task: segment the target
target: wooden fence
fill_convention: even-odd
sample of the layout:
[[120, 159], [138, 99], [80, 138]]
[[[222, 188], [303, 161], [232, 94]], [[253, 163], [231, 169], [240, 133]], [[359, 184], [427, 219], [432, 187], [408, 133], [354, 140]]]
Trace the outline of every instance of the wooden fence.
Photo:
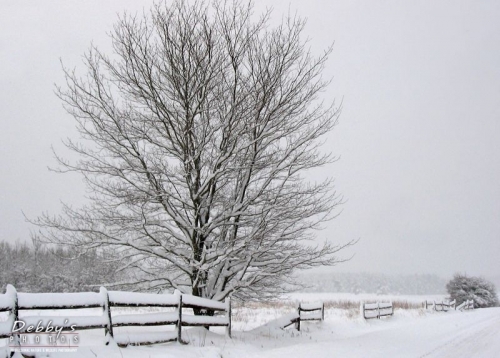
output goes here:
[[298, 310], [297, 309], [298, 318], [295, 323], [295, 327], [299, 332], [300, 330], [301, 321], [324, 321], [324, 303], [318, 303], [313, 303], [303, 304], [299, 303]]
[[448, 311], [452, 309], [455, 310], [456, 308], [456, 300], [450, 301], [452, 302], [446, 301], [437, 302], [435, 301], [430, 302], [428, 301], [424, 301], [423, 306], [426, 310], [430, 308], [436, 311]]
[[300, 304], [300, 302], [296, 314], [292, 314], [285, 316], [283, 322], [279, 324], [281, 328], [285, 328], [295, 323], [295, 327], [299, 332], [301, 325], [301, 321], [324, 321], [324, 303], [319, 302], [315, 303]]
[[394, 313], [394, 308], [392, 302], [385, 303], [381, 302], [371, 303], [366, 303], [362, 302], [360, 307], [362, 315], [364, 319], [370, 319], [375, 318], [380, 319], [380, 317], [388, 316], [392, 316]]
[[[24, 333], [29, 325], [36, 326], [40, 320], [50, 320], [52, 326], [62, 327], [62, 331], [97, 329], [104, 329], [106, 336], [113, 338], [119, 346], [161, 343], [172, 341], [182, 342], [182, 326], [219, 326], [226, 327], [226, 334], [231, 338], [231, 303], [228, 297], [224, 303], [185, 294], [181, 294], [177, 291], [173, 294], [155, 294], [114, 291], [108, 291], [102, 286], [99, 293], [90, 292], [80, 293], [18, 293], [12, 285], [8, 285], [5, 295], [0, 294], [0, 312], [10, 311], [7, 321], [0, 322], [0, 338], [9, 338], [14, 335], [13, 345], [19, 346], [19, 333]], [[20, 311], [39, 310], [71, 310], [88, 308], [102, 308], [102, 314], [95, 316], [46, 316], [42, 314], [37, 316], [19, 316]], [[177, 329], [173, 332], [159, 332], [144, 334], [115, 334], [113, 329], [117, 327], [140, 326], [164, 326], [175, 325]], [[145, 307], [176, 308], [173, 312], [140, 313], [112, 315], [112, 307]], [[198, 316], [183, 313], [184, 308], [198, 309], [215, 312], [213, 316]], [[25, 327], [12, 334], [13, 327], [16, 321], [21, 321], [25, 323]]]
[[456, 309], [461, 311], [463, 310], [467, 310], [474, 309], [474, 301], [472, 300], [467, 300], [463, 302], [463, 303], [456, 307]]

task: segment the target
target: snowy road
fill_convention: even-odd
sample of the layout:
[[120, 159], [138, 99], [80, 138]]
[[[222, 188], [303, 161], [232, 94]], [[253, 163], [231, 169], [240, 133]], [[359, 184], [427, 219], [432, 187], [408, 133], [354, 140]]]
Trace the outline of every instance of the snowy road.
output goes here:
[[319, 358], [334, 357], [420, 357], [424, 358], [471, 357], [491, 358], [500, 357], [500, 308], [494, 308], [462, 312], [437, 313], [426, 317], [411, 319], [403, 317], [394, 317], [384, 321], [373, 320], [359, 326], [359, 322], [351, 324], [345, 323], [340, 326], [332, 322], [326, 321], [318, 331], [311, 326], [311, 343], [304, 342], [263, 351], [247, 356], [252, 358], [299, 357], [315, 357]]
[[[453, 338], [445, 342], [426, 354], [421, 357], [431, 358], [436, 357], [444, 358], [453, 357], [500, 357], [500, 312], [497, 308], [495, 311], [489, 309], [488, 311], [497, 313], [490, 316], [482, 317], [469, 325], [458, 330]], [[475, 312], [480, 314], [480, 311]]]

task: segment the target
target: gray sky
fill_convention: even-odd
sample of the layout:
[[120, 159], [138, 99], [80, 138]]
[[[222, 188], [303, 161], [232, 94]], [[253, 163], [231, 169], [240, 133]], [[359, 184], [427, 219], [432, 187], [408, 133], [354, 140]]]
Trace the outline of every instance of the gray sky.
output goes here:
[[[456, 271], [489, 276], [500, 275], [500, 28], [500, 1], [362, 1], [343, 0], [335, 1], [256, 1], [256, 13], [272, 4], [276, 20], [289, 9], [309, 19], [305, 32], [315, 54], [335, 41], [334, 51], [324, 75], [335, 77], [326, 95], [345, 101], [340, 123], [324, 146], [342, 158], [322, 173], [335, 177], [338, 189], [347, 200], [340, 217], [326, 226], [319, 236], [339, 243], [358, 238], [362, 241], [344, 255], [357, 254], [350, 262], [337, 268], [343, 271], [367, 271], [389, 273], [435, 273], [446, 277]], [[28, 239], [31, 228], [25, 221], [21, 211], [34, 218], [43, 211], [58, 213], [61, 200], [78, 205], [86, 191], [79, 176], [50, 173], [46, 166], [56, 166], [50, 146], [64, 154], [61, 138], [76, 136], [73, 122], [53, 93], [54, 83], [63, 84], [60, 58], [68, 66], [82, 69], [81, 56], [92, 42], [104, 50], [111, 48], [107, 33], [115, 22], [117, 12], [146, 10], [152, 2], [126, 0], [47, 1], [1, 0], [0, 9], [0, 239], [11, 241]]]

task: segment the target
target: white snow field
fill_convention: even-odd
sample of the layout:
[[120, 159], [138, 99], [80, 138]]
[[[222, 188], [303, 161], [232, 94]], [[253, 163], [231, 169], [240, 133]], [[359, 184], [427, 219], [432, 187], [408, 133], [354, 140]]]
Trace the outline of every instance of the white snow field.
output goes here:
[[[394, 316], [380, 319], [365, 320], [360, 317], [359, 310], [352, 305], [361, 300], [368, 302], [393, 300], [413, 302], [415, 307], [424, 300], [440, 300], [443, 296], [395, 296], [320, 294], [296, 294], [291, 296], [292, 302], [268, 304], [249, 304], [244, 307], [235, 307], [233, 311], [233, 339], [225, 337], [224, 328], [212, 328], [209, 332], [201, 328], [186, 328], [183, 334], [190, 344], [169, 343], [147, 346], [120, 348], [115, 344], [104, 345], [104, 334], [102, 329], [98, 330], [80, 331], [80, 346], [73, 352], [37, 353], [35, 357], [114, 358], [178, 358], [266, 358], [283, 357], [290, 358], [319, 357], [424, 357], [428, 358], [441, 357], [500, 357], [500, 308], [479, 309], [467, 311], [436, 312], [420, 308], [404, 309], [395, 309]], [[283, 331], [279, 327], [280, 318], [295, 311], [295, 302], [323, 301], [327, 303], [324, 322], [302, 322], [300, 333], [291, 326]], [[157, 335], [171, 331], [173, 327], [150, 327], [126, 332]], [[351, 301], [351, 307], [342, 304], [343, 301]], [[86, 313], [77, 314], [89, 314], [93, 309], [85, 309]], [[153, 313], [145, 309], [140, 309], [147, 313]], [[52, 311], [58, 315], [62, 312]]]

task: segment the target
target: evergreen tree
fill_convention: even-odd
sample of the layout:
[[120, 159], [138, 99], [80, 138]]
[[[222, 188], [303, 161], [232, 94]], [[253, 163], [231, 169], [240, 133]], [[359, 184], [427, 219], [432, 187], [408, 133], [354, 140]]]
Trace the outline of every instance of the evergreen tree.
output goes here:
[[494, 285], [490, 282], [480, 277], [471, 277], [460, 274], [455, 274], [453, 278], [447, 283], [446, 288], [452, 300], [456, 299], [458, 305], [467, 300], [474, 300], [474, 306], [477, 308], [493, 307], [498, 306], [499, 302]]

